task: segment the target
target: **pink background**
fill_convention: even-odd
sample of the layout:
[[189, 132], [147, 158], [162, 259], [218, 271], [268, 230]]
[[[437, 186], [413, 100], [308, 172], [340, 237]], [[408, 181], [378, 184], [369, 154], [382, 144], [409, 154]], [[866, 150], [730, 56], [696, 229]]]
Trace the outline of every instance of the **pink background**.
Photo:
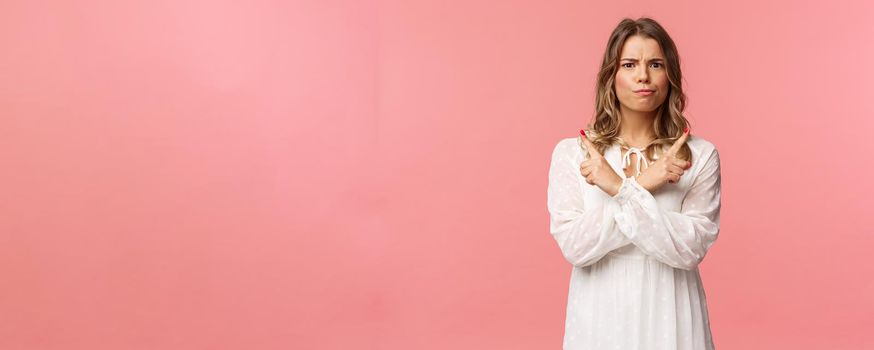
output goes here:
[[681, 51], [692, 132], [717, 144], [723, 163], [722, 235], [701, 266], [716, 344], [719, 349], [856, 349], [874, 347], [874, 283], [871, 169], [874, 61], [872, 7], [863, 1], [797, 5], [792, 1], [744, 1], [704, 6], [692, 1], [646, 2], [358, 1], [279, 2], [121, 1], [4, 1], [0, 7], [0, 195], [0, 349], [560, 349], [570, 269], [549, 233], [546, 194], [549, 155], [558, 139], [575, 136], [591, 115], [595, 73], [610, 31], [622, 17], [652, 16], [666, 27]]

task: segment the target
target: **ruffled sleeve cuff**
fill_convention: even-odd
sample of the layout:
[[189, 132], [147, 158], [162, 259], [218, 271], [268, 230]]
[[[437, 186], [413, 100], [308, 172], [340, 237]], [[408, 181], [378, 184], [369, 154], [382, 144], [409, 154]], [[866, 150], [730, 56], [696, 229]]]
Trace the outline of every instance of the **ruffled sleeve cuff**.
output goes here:
[[622, 183], [617, 194], [613, 196], [621, 205], [627, 204], [630, 201], [635, 199], [642, 200], [644, 195], [648, 191], [638, 183], [634, 177], [624, 178]]
[[629, 238], [634, 237], [636, 229], [639, 225], [637, 218], [628, 211], [621, 208], [631, 208], [630, 204], [638, 203], [632, 207], [636, 207], [641, 203], [645, 203], [646, 195], [650, 193], [638, 183], [634, 177], [629, 178], [624, 178], [619, 190], [617, 194], [613, 197], [620, 209], [614, 211], [614, 218], [620, 231]]

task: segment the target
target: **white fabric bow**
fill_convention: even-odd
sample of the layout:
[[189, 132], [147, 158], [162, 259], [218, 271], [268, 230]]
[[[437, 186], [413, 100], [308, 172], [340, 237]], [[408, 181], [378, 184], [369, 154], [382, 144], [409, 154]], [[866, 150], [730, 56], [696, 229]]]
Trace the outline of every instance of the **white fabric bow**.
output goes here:
[[648, 162], [642, 153], [642, 150], [635, 147], [630, 147], [623, 157], [623, 169], [627, 169], [631, 162], [630, 155], [633, 153], [637, 154], [637, 169], [635, 177], [640, 175], [641, 171], [641, 162], [643, 162], [647, 169], [649, 165]]

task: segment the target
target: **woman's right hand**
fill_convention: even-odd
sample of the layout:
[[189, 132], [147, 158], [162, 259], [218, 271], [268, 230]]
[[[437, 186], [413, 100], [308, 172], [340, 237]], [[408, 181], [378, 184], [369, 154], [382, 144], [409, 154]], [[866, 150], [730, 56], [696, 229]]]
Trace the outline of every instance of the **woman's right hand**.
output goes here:
[[615, 196], [618, 192], [623, 180], [613, 169], [602, 155], [597, 151], [596, 146], [585, 136], [585, 130], [581, 130], [582, 140], [588, 152], [589, 159], [584, 161], [580, 164], [580, 174], [585, 178], [587, 183], [598, 186], [602, 190], [611, 196]]

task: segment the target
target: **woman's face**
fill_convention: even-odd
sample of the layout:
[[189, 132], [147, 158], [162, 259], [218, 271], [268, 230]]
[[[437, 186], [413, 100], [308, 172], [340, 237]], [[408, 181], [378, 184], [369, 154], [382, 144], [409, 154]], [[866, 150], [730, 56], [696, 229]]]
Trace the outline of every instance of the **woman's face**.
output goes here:
[[[625, 42], [620, 57], [619, 67], [615, 77], [615, 91], [622, 109], [640, 112], [651, 112], [657, 110], [667, 97], [668, 93], [668, 80], [664, 56], [659, 45], [656, 40], [637, 35], [629, 37]], [[653, 91], [649, 94], [635, 92], [641, 89], [648, 89]]]

